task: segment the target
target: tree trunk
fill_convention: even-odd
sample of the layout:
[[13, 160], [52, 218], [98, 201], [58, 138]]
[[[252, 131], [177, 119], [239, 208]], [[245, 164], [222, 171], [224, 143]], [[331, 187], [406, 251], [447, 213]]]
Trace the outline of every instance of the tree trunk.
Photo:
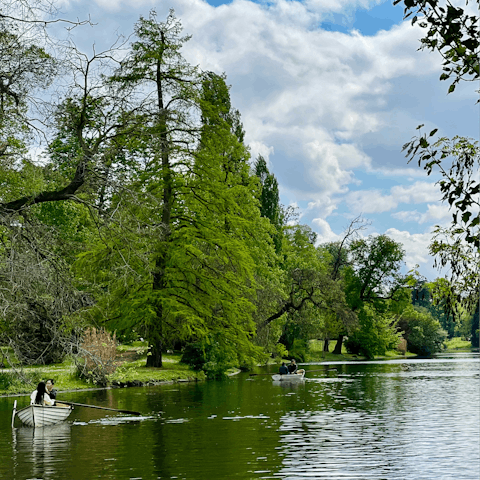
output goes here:
[[475, 314], [473, 315], [472, 324], [472, 331], [471, 329], [472, 337], [471, 341], [473, 346], [471, 347], [476, 348], [480, 347], [480, 298], [477, 302], [477, 306], [475, 309]]
[[149, 346], [146, 367], [156, 367], [158, 368], [163, 366], [162, 359], [162, 343], [160, 340]]
[[331, 353], [336, 354], [341, 354], [342, 347], [344, 335], [342, 334], [341, 333], [338, 337], [336, 346], [335, 347], [333, 352]]
[[328, 353], [329, 351], [329, 345], [330, 341], [328, 337], [327, 336], [324, 340], [324, 342], [323, 351]]
[[[153, 276], [153, 291], [160, 291], [164, 290], [166, 285], [165, 272], [169, 245], [171, 222], [171, 212], [173, 201], [173, 196], [172, 173], [169, 161], [169, 148], [167, 134], [167, 123], [163, 100], [163, 79], [161, 69], [162, 60], [158, 60], [156, 67], [156, 74], [158, 109], [158, 122], [160, 142], [161, 172], [162, 172], [163, 188], [162, 223], [165, 229], [163, 244], [156, 260], [155, 269]], [[149, 340], [149, 350], [147, 358], [147, 367], [162, 367], [162, 349], [164, 341], [163, 330], [163, 307], [161, 303], [156, 306], [156, 322], [152, 327], [152, 331]], [[162, 43], [165, 43], [164, 33], [161, 32]]]

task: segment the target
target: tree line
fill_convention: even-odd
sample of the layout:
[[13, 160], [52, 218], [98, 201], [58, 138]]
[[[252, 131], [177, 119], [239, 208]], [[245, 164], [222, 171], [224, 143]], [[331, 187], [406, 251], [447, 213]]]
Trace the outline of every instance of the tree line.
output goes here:
[[[2, 9], [0, 21], [0, 344], [12, 347], [18, 359], [25, 363], [51, 363], [77, 351], [85, 328], [91, 325], [106, 327], [124, 341], [145, 338], [149, 346], [147, 366], [162, 367], [162, 353], [171, 348], [184, 350], [184, 360], [214, 376], [221, 376], [230, 366], [247, 366], [288, 353], [302, 358], [312, 338], [337, 339], [337, 354], [344, 341], [349, 351], [372, 356], [396, 347], [402, 333], [419, 353], [432, 353], [440, 348], [448, 326], [429, 299], [427, 308], [411, 303], [419, 284], [414, 275], [401, 275], [405, 253], [402, 246], [385, 235], [362, 237], [363, 219], [353, 219], [339, 242], [318, 245], [315, 233], [307, 226], [298, 223], [295, 210], [280, 204], [277, 180], [263, 157], [251, 158], [239, 112], [232, 106], [226, 76], [190, 65], [182, 55], [182, 46], [189, 41], [173, 11], [161, 22], [154, 11], [136, 22], [132, 41], [89, 55], [70, 45], [62, 53], [26, 29], [19, 20]], [[428, 292], [446, 290], [446, 280], [429, 287]]]

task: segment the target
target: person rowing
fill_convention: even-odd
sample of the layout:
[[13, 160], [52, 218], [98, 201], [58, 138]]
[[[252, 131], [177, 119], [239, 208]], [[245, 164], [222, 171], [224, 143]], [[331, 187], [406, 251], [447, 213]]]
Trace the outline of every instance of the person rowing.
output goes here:
[[296, 363], [295, 359], [292, 359], [290, 364], [288, 366], [288, 373], [291, 374], [297, 374], [304, 375], [305, 371], [306, 370], [302, 369], [298, 370], [298, 367]]
[[48, 394], [50, 398], [50, 399], [55, 400], [56, 398], [57, 393], [57, 389], [54, 388], [54, 383], [55, 383], [53, 379], [48, 379], [46, 382], [46, 391]]

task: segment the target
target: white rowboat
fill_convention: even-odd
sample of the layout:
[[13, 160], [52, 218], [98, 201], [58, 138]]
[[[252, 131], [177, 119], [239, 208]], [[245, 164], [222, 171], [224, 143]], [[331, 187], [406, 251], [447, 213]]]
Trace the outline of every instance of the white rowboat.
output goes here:
[[304, 380], [305, 372], [303, 371], [302, 373], [294, 374], [286, 374], [282, 375], [280, 374], [276, 374], [272, 375], [272, 379], [275, 381], [290, 382], [300, 382]]
[[[25, 425], [33, 427], [40, 427], [52, 425], [60, 423], [68, 417], [73, 409], [73, 406], [64, 406], [66, 407], [54, 406], [30, 405], [14, 413]], [[12, 423], [13, 425], [13, 418]]]

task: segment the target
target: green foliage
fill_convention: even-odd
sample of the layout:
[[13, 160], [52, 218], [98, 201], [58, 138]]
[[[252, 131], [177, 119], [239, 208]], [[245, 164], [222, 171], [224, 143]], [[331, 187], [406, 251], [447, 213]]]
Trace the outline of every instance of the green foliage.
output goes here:
[[[8, 22], [2, 21], [0, 28], [0, 76], [2, 85], [0, 95], [0, 154], [2, 158], [2, 167], [4, 162], [16, 161], [25, 155], [26, 143], [33, 130], [33, 124], [28, 117], [29, 111], [29, 101], [35, 93], [48, 87], [56, 74], [56, 61], [39, 46], [35, 45], [30, 35], [22, 34], [14, 29]], [[6, 197], [2, 196], [2, 202], [7, 201]], [[10, 170], [13, 177], [15, 172]]]
[[366, 303], [358, 312], [358, 329], [353, 332], [348, 338], [345, 343], [348, 352], [354, 354], [359, 354], [371, 359], [376, 355], [385, 355], [386, 351], [396, 348], [398, 344], [400, 336], [397, 332], [393, 316], [380, 313]]
[[212, 335], [199, 341], [188, 344], [185, 349], [181, 359], [181, 362], [191, 366], [195, 370], [202, 370], [208, 379], [221, 379], [226, 377], [227, 371], [234, 367], [251, 367], [254, 363], [260, 359], [260, 350], [251, 347], [250, 356], [245, 354], [245, 350], [239, 350], [235, 344], [225, 340], [221, 335]]
[[282, 208], [280, 202], [278, 183], [274, 175], [269, 170], [265, 160], [260, 154], [254, 165], [254, 172], [261, 184], [260, 203], [260, 212], [262, 217], [268, 218], [270, 222], [275, 228], [275, 232], [273, 236], [276, 252], [280, 253], [281, 249], [284, 223]]
[[460, 337], [454, 337], [445, 341], [445, 345], [447, 350], [467, 351], [471, 351], [472, 346], [471, 342]]
[[405, 19], [412, 16], [412, 25], [417, 24], [427, 32], [421, 40], [421, 48], [439, 52], [443, 59], [443, 72], [440, 76], [440, 80], [454, 79], [449, 86], [448, 93], [452, 93], [461, 80], [473, 81], [480, 78], [478, 55], [480, 33], [477, 16], [468, 14], [460, 5], [445, 4], [436, 0], [394, 0], [393, 4], [395, 5], [403, 1], [405, 8]]
[[405, 281], [400, 272], [405, 253], [401, 245], [385, 235], [372, 235], [365, 239], [359, 239], [352, 242], [350, 246], [350, 261], [353, 269], [346, 271], [347, 283], [347, 299], [352, 309], [360, 308], [364, 302], [373, 304], [376, 309], [384, 309], [387, 301], [393, 293], [403, 285]]
[[432, 317], [428, 310], [422, 307], [417, 307], [409, 306], [404, 311], [397, 322], [397, 326], [399, 330], [404, 332], [403, 336], [407, 341], [408, 351], [421, 355], [429, 355], [441, 351], [447, 335], [437, 320]]
[[474, 314], [472, 319], [471, 328], [471, 343], [473, 348], [479, 348], [480, 327], [479, 322], [479, 306], [477, 302], [477, 306]]
[[292, 346], [288, 349], [288, 357], [293, 358], [298, 362], [303, 362], [306, 360], [309, 350], [309, 343], [307, 339], [298, 338], [293, 340]]

